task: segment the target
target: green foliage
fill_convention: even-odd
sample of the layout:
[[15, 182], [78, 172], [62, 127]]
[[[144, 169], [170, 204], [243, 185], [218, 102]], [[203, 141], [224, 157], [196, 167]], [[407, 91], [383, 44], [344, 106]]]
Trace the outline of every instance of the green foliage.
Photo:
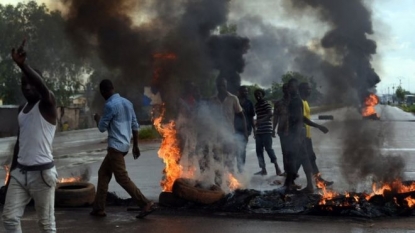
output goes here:
[[237, 34], [237, 25], [235, 24], [226, 24], [219, 27], [219, 32], [221, 35], [226, 34], [230, 34], [234, 35]]
[[39, 5], [34, 1], [26, 3], [19, 3], [15, 6], [9, 5], [0, 5], [0, 96], [6, 104], [17, 104], [21, 101], [20, 86], [20, 80], [21, 72], [13, 63], [10, 56], [11, 47], [17, 47], [25, 37], [27, 38], [26, 49], [28, 53], [27, 63], [31, 66], [40, 70], [48, 87], [54, 92], [58, 105], [65, 106], [69, 104], [69, 97], [79, 91], [81, 86], [81, 76], [92, 69], [85, 62], [74, 54], [74, 49], [68, 39], [66, 38], [64, 20], [59, 11], [49, 11], [45, 4]]
[[405, 99], [405, 95], [408, 94], [409, 94], [411, 93], [407, 91], [400, 86], [398, 86], [396, 90], [395, 94], [398, 100], [403, 101]]
[[156, 139], [160, 138], [160, 134], [157, 131], [153, 126], [149, 127], [145, 127], [140, 129], [138, 133], [138, 136], [140, 140], [149, 140]]

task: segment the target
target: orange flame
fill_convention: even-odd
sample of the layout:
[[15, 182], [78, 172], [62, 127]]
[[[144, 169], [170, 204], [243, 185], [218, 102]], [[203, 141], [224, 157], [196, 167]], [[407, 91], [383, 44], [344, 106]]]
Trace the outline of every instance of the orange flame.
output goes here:
[[230, 173], [228, 175], [229, 186], [228, 184], [230, 190], [233, 191], [242, 187], [242, 186], [236, 178]]
[[413, 197], [408, 196], [408, 197], [404, 199], [406, 200], [408, 207], [410, 207], [411, 208], [415, 206], [415, 199], [411, 198]]
[[316, 179], [316, 186], [322, 190], [322, 194], [321, 192], [322, 197], [319, 203], [319, 205], [325, 205], [327, 200], [331, 200], [340, 194], [337, 194], [339, 193], [329, 190], [327, 190], [326, 186], [324, 182], [325, 181], [319, 180], [321, 179]]
[[[389, 183], [383, 183], [380, 187], [375, 183], [372, 184], [372, 193], [364, 195], [364, 197], [368, 202], [374, 195], [380, 195], [384, 196], [385, 192], [404, 193], [415, 192], [415, 181], [407, 185], [402, 183], [399, 179], [394, 181]], [[318, 180], [316, 186], [322, 189], [322, 197], [320, 201], [319, 200], [319, 205], [325, 205], [329, 199], [330, 201], [337, 196], [339, 196], [339, 194], [333, 191], [328, 191], [326, 188], [324, 183]], [[409, 208], [415, 207], [415, 200], [411, 197], [404, 198], [407, 202]], [[356, 195], [353, 196], [353, 197], [357, 203], [361, 199]], [[350, 197], [350, 194], [346, 192], [345, 195], [346, 198]], [[399, 205], [397, 200], [398, 199], [394, 198], [394, 202]]]
[[80, 177], [71, 177], [67, 178], [62, 178], [58, 179], [58, 181], [56, 182], [61, 183], [71, 183], [81, 181], [82, 178]]
[[6, 185], [9, 179], [10, 175], [9, 166], [7, 165], [5, 165], [3, 166], [5, 171], [6, 171], [5, 182], [4, 181], [5, 185]]
[[171, 192], [173, 184], [176, 179], [181, 177], [183, 170], [179, 163], [180, 157], [181, 157], [179, 145], [177, 137], [177, 132], [175, 126], [175, 122], [171, 121], [164, 125], [161, 123], [164, 111], [159, 118], [154, 119], [154, 125], [163, 138], [160, 148], [158, 152], [159, 157], [162, 158], [165, 164], [165, 168], [163, 172], [165, 174], [165, 178], [160, 183], [162, 187], [163, 192]]
[[371, 94], [367, 97], [366, 98], [364, 103], [364, 107], [362, 109], [362, 114], [364, 117], [369, 116], [376, 114], [375, 106], [379, 103], [379, 99], [375, 94]]

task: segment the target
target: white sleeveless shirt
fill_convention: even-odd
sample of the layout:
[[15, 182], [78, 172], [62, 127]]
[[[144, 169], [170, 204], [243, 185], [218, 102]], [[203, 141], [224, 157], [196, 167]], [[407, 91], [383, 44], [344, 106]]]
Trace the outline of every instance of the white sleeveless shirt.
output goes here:
[[29, 166], [40, 165], [52, 162], [53, 160], [52, 149], [52, 145], [53, 139], [55, 134], [56, 126], [46, 121], [41, 114], [39, 108], [39, 100], [27, 114], [23, 112], [27, 105], [27, 103], [19, 114], [18, 116], [19, 130], [19, 144], [18, 163], [22, 165]]

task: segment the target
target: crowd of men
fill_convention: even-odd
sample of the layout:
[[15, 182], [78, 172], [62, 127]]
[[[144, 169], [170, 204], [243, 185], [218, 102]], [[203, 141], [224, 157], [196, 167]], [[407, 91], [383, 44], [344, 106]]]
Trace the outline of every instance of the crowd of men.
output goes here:
[[[197, 122], [198, 129], [190, 130], [191, 137], [186, 139], [196, 138], [196, 143], [192, 144], [190, 154], [202, 154], [199, 159], [199, 165], [202, 172], [209, 169], [213, 161], [221, 165], [229, 172], [234, 173], [235, 160], [238, 172], [243, 173], [246, 157], [246, 146], [251, 132], [255, 139], [257, 156], [260, 169], [255, 175], [267, 175], [264, 153], [265, 150], [274, 166], [276, 176], [285, 176], [284, 188], [289, 192], [296, 192], [300, 187], [294, 182], [298, 175], [298, 170], [303, 167], [307, 180], [306, 187], [299, 191], [310, 193], [314, 191], [313, 181], [329, 185], [333, 183], [321, 178], [312, 144], [310, 127], [316, 127], [326, 134], [329, 129], [310, 121], [310, 110], [307, 100], [310, 95], [310, 86], [306, 83], [299, 84], [295, 78], [283, 85], [284, 96], [274, 104], [274, 111], [271, 105], [265, 98], [265, 92], [258, 88], [254, 93], [256, 101], [255, 106], [248, 98], [249, 91], [246, 86], [241, 86], [237, 97], [228, 91], [226, 78], [221, 77], [216, 80], [217, 95], [207, 100], [202, 100], [197, 88], [191, 84], [186, 86], [184, 95], [180, 97], [179, 108], [189, 121], [202, 102], [206, 103], [209, 109], [206, 115], [210, 117], [215, 126], [207, 124], [203, 128], [204, 122]], [[19, 130], [11, 167], [10, 177], [7, 181], [8, 188], [2, 218], [7, 232], [21, 232], [20, 220], [29, 201], [34, 199], [39, 221], [39, 227], [42, 232], [56, 232], [54, 212], [54, 199], [56, 183], [58, 177], [52, 153], [52, 145], [57, 123], [56, 101], [53, 94], [44, 83], [41, 73], [26, 64], [25, 40], [17, 50], [13, 49], [11, 55], [15, 64], [22, 70], [21, 85], [22, 93], [28, 102], [20, 106], [18, 116]], [[103, 115], [95, 114], [94, 119], [100, 132], [108, 132], [108, 149], [98, 173], [98, 186], [91, 216], [106, 217], [105, 208], [108, 185], [113, 175], [118, 183], [126, 190], [142, 209], [137, 218], [143, 218], [157, 209], [154, 203], [147, 199], [130, 179], [127, 172], [124, 157], [129, 151], [132, 137], [132, 153], [135, 160], [141, 155], [138, 145], [138, 123], [132, 103], [118, 94], [110, 80], [103, 80], [100, 84], [100, 93], [106, 101]], [[272, 144], [277, 132], [279, 137], [283, 156], [283, 172], [279, 166]], [[215, 182], [219, 184], [223, 181], [223, 169], [216, 172]], [[215, 139], [213, 149], [208, 146], [213, 137], [205, 138], [212, 131]], [[182, 134], [181, 140], [185, 141], [186, 133]]]

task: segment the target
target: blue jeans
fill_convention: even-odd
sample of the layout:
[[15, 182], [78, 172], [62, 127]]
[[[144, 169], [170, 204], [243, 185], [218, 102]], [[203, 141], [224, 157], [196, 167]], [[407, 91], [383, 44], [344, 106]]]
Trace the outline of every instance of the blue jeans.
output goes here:
[[3, 210], [2, 219], [3, 217], [3, 223], [7, 233], [22, 233], [20, 220], [23, 215], [25, 207], [30, 201], [33, 198], [34, 199], [35, 207], [37, 213], [40, 232], [45, 233], [52, 233], [56, 232], [55, 218], [54, 213], [55, 190], [57, 178], [56, 168], [54, 166], [53, 168], [41, 171], [22, 171], [18, 168], [13, 170], [10, 175], [10, 181], [7, 192], [5, 204]]
[[268, 134], [258, 134], [255, 136], [256, 144], [256, 151], [260, 169], [265, 169], [264, 152], [264, 147], [271, 161], [271, 163], [277, 163], [277, 159], [274, 151], [272, 147], [272, 134], [270, 133]]

